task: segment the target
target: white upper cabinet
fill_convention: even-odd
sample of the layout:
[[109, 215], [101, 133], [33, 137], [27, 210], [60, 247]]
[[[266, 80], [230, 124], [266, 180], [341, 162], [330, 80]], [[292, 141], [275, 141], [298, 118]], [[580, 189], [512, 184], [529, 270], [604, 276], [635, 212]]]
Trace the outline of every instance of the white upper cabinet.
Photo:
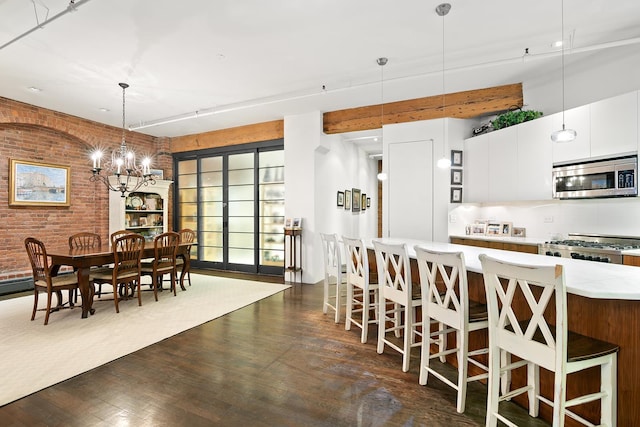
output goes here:
[[591, 104], [591, 157], [607, 156], [638, 151], [638, 92], [632, 92], [623, 95], [607, 99]]
[[517, 125], [489, 133], [488, 156], [489, 160], [488, 164], [489, 176], [488, 180], [489, 186], [489, 201], [509, 201], [518, 199], [518, 158]]
[[489, 151], [488, 147], [489, 139], [489, 134], [485, 134], [464, 140], [463, 169], [463, 201], [479, 203], [488, 201], [489, 196]]
[[[583, 159], [591, 157], [591, 142], [590, 119], [590, 104], [582, 106], [565, 111], [564, 120], [566, 128], [575, 130], [577, 135], [575, 140], [567, 143], [552, 143], [553, 159], [553, 163], [560, 163]], [[548, 136], [550, 141], [551, 132], [562, 129], [563, 119], [562, 112], [549, 116], [552, 120], [552, 128]]]
[[518, 182], [518, 193], [515, 200], [552, 200], [552, 142], [549, 136], [553, 130], [554, 116], [544, 116], [537, 119], [520, 124], [517, 128], [517, 143], [518, 147], [517, 158]]

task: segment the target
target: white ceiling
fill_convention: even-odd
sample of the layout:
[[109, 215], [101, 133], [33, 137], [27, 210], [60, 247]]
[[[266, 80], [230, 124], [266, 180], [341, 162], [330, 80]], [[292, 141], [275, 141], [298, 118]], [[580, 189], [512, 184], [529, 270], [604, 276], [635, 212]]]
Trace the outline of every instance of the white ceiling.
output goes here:
[[[138, 130], [154, 136], [177, 136], [278, 119], [312, 111], [328, 111], [439, 94], [474, 89], [512, 83], [561, 79], [561, 56], [552, 43], [562, 37], [561, 0], [516, 1], [512, 0], [454, 0], [450, 14], [443, 18], [434, 12], [439, 0], [202, 0], [180, 1], [148, 0], [0, 0], [0, 87], [1, 96], [115, 126], [122, 125], [122, 93], [117, 82], [127, 82], [126, 122], [129, 127], [169, 118], [192, 116], [198, 110], [200, 117]], [[564, 0], [564, 38], [572, 41], [564, 61], [605, 49], [622, 56], [640, 45], [640, 0], [622, 0], [614, 4], [603, 0]], [[389, 62], [383, 69], [376, 64], [377, 57], [389, 57]], [[39, 29], [38, 24], [57, 17]], [[73, 2], [74, 11], [65, 13]]]

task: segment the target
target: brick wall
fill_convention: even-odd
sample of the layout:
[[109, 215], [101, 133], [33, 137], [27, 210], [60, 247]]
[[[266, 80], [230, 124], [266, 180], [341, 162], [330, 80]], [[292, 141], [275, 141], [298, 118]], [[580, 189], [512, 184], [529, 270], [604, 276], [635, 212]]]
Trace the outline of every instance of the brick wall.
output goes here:
[[[0, 281], [32, 276], [23, 241], [26, 237], [32, 236], [44, 241], [46, 245], [66, 244], [69, 235], [78, 231], [89, 231], [99, 233], [104, 241], [108, 239], [108, 191], [103, 184], [89, 182], [90, 166], [89, 154], [94, 146], [107, 147], [111, 150], [119, 145], [122, 133], [121, 128], [113, 127], [48, 110], [0, 97]], [[9, 162], [11, 158], [23, 160], [71, 166], [71, 207], [9, 207]], [[166, 138], [157, 138], [135, 132], [127, 132], [127, 144], [140, 153], [154, 153], [153, 169], [164, 169], [165, 179], [172, 179], [172, 158], [169, 148], [170, 140]]]

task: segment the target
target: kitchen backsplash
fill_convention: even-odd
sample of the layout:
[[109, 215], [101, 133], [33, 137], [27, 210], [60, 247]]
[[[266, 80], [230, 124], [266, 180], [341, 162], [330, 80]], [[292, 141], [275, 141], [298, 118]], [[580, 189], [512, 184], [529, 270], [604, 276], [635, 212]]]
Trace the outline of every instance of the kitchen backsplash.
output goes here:
[[640, 237], [640, 197], [630, 197], [628, 198], [542, 201], [538, 202], [520, 202], [486, 205], [468, 204], [456, 205], [450, 209], [448, 230], [450, 235], [465, 235], [465, 225], [478, 220], [492, 220], [512, 223], [512, 227], [526, 227], [526, 237], [548, 239], [552, 236], [561, 235], [565, 236], [569, 233], [589, 233]]

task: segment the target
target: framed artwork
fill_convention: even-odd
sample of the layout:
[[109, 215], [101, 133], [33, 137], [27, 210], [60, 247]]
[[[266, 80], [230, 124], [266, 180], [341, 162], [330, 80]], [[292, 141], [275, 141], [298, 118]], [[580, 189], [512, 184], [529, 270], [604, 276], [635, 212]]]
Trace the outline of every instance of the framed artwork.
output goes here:
[[10, 159], [9, 182], [9, 206], [70, 206], [70, 167], [52, 164]]
[[486, 224], [484, 223], [473, 223], [475, 224], [470, 224], [470, 234], [475, 235], [485, 235], [486, 229]]
[[292, 224], [293, 228], [301, 228], [302, 226], [302, 219], [300, 218], [293, 218], [293, 222]]
[[463, 173], [462, 169], [451, 169], [451, 185], [462, 185], [462, 181], [463, 177], [462, 173]]
[[349, 190], [345, 190], [345, 194], [344, 205], [345, 210], [351, 210], [351, 191]]
[[489, 222], [488, 224], [487, 222], [486, 233], [488, 235], [498, 235], [502, 234], [502, 230], [501, 223], [493, 222]]
[[462, 166], [463, 164], [463, 152], [460, 150], [451, 150], [451, 165], [454, 166]]
[[344, 192], [342, 191], [337, 191], [337, 206], [339, 207], [343, 207], [344, 205]]
[[360, 212], [361, 208], [361, 191], [360, 189], [352, 188], [352, 212]]
[[291, 228], [293, 223], [293, 222], [292, 218], [286, 218], [284, 227], [287, 228]]
[[526, 228], [522, 227], [513, 227], [512, 230], [512, 236], [517, 237], [526, 237]]
[[452, 187], [451, 190], [450, 199], [450, 203], [462, 203], [462, 188], [458, 188]]
[[155, 180], [163, 180], [163, 170], [159, 169], [150, 169], [151, 177]]
[[370, 197], [367, 197], [366, 201], [366, 205], [368, 209], [370, 206], [371, 201]]
[[363, 193], [361, 197], [361, 210], [364, 211], [366, 210], [367, 206], [366, 207], [366, 202], [367, 198], [365, 193]]
[[512, 223], [508, 222], [504, 222], [500, 224], [501, 235], [506, 236], [511, 236], [512, 234]]

